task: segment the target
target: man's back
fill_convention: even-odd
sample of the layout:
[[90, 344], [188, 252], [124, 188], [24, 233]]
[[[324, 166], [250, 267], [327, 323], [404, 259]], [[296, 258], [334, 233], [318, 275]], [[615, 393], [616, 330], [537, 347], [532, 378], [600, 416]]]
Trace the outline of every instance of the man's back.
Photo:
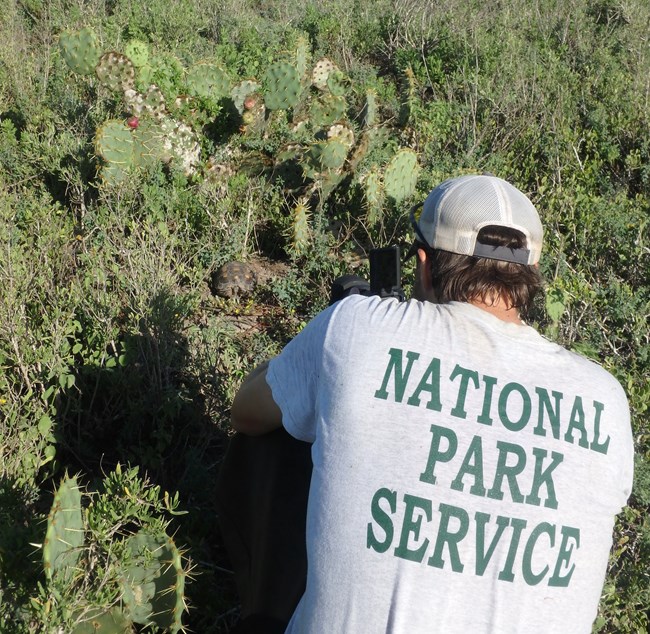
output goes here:
[[508, 324], [468, 303], [441, 304], [350, 297], [319, 316], [271, 363], [266, 377], [290, 434], [313, 443], [314, 467], [307, 520], [308, 586], [287, 632], [446, 632], [589, 632], [596, 612], [610, 545], [614, 517], [629, 496], [632, 470], [632, 443], [626, 399], [618, 383], [601, 368], [547, 341], [527, 326]]

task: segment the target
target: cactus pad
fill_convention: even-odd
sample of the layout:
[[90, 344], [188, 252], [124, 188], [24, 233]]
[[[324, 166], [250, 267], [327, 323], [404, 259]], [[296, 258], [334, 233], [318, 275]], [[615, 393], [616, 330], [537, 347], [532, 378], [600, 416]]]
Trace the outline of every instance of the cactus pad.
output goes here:
[[125, 556], [120, 581], [123, 602], [127, 613], [133, 622], [143, 625], [155, 625], [174, 633], [182, 629], [182, 615], [185, 610], [184, 590], [185, 578], [181, 554], [171, 538], [164, 533], [151, 534], [143, 530], [127, 539]]
[[68, 32], [62, 33], [59, 39], [59, 46], [62, 57], [73, 72], [83, 75], [91, 75], [94, 71], [97, 64], [100, 58], [101, 53], [97, 36], [90, 28], [85, 28], [77, 32]]
[[95, 69], [98, 78], [105, 86], [114, 91], [123, 91], [130, 88], [134, 88], [135, 84], [135, 69], [133, 64], [127, 56], [113, 51], [110, 51], [102, 55]]
[[416, 153], [409, 149], [403, 149], [397, 152], [386, 168], [384, 175], [384, 183], [386, 194], [398, 203], [406, 199], [414, 193], [419, 172], [419, 167]]
[[338, 70], [335, 64], [330, 60], [326, 58], [323, 58], [317, 62], [312, 72], [311, 84], [320, 90], [326, 90], [328, 87], [328, 80], [329, 76], [334, 70]]
[[330, 127], [327, 132], [327, 139], [335, 139], [341, 142], [349, 149], [354, 145], [354, 132], [349, 126], [342, 124], [335, 124]]
[[187, 175], [195, 173], [197, 165], [200, 159], [200, 153], [201, 149], [197, 137], [192, 128], [185, 124], [176, 121], [170, 118], [164, 117], [161, 122], [163, 146], [162, 153], [162, 160], [169, 162], [179, 168]]
[[45, 541], [43, 547], [43, 556], [45, 572], [48, 579], [61, 581], [66, 584], [70, 584], [76, 575], [76, 567], [80, 557], [84, 539], [84, 531], [81, 504], [81, 494], [76, 478], [65, 477], [57, 491], [48, 517]]
[[149, 51], [147, 45], [143, 42], [139, 40], [131, 40], [126, 46], [124, 50], [125, 55], [126, 55], [137, 69], [143, 67], [148, 63], [149, 57]]
[[347, 106], [345, 99], [340, 96], [335, 96], [328, 94], [324, 94], [318, 99], [312, 102], [310, 110], [310, 119], [313, 126], [318, 129], [330, 126], [344, 117], [346, 112]]
[[143, 111], [158, 119], [162, 118], [166, 112], [165, 99], [160, 89], [155, 84], [151, 84], [143, 96]]
[[115, 608], [108, 611], [90, 610], [88, 614], [84, 616], [82, 621], [78, 623], [72, 631], [72, 634], [131, 634], [133, 630], [131, 622], [119, 609]]
[[231, 88], [231, 83], [229, 78], [225, 71], [220, 67], [214, 64], [208, 63], [199, 63], [190, 68], [187, 73], [186, 79], [187, 91], [190, 95], [202, 98], [209, 98], [217, 100], [229, 95]]
[[278, 62], [271, 65], [267, 70], [265, 77], [265, 103], [266, 107], [272, 110], [288, 109], [294, 106], [298, 103], [301, 91], [300, 76], [298, 70], [290, 64], [282, 62]]
[[377, 121], [377, 103], [376, 101], [377, 95], [375, 91], [370, 88], [366, 93], [366, 99], [363, 114], [363, 121], [364, 127], [371, 127], [375, 125]]
[[96, 131], [95, 144], [96, 153], [103, 158], [106, 162], [121, 166], [127, 169], [132, 165], [132, 153], [133, 149], [132, 130], [121, 121], [117, 120], [108, 120]]
[[156, 121], [146, 119], [141, 121], [137, 128], [132, 131], [132, 165], [136, 168], [149, 168], [162, 159], [163, 133], [161, 127]]
[[308, 157], [311, 164], [317, 172], [335, 171], [343, 167], [347, 156], [348, 147], [336, 138], [328, 141], [314, 143], [308, 151]]
[[239, 114], [243, 113], [245, 109], [245, 102], [248, 97], [255, 94], [261, 89], [261, 85], [254, 80], [243, 80], [233, 87], [230, 94], [232, 100]]
[[104, 163], [101, 172], [102, 181], [109, 186], [116, 185], [123, 181], [134, 169], [150, 167], [160, 160], [164, 158], [164, 150], [165, 134], [160, 124], [153, 120], [144, 119], [136, 128], [132, 129], [119, 120], [109, 120], [98, 129], [95, 139], [95, 147], [97, 155], [103, 159]]
[[305, 76], [307, 71], [307, 66], [310, 52], [308, 39], [301, 35], [296, 42], [296, 47], [295, 62], [296, 68], [301, 78]]
[[127, 112], [135, 116], [141, 116], [144, 109], [144, 95], [132, 88], [128, 88], [124, 90], [123, 96]]
[[378, 170], [374, 168], [367, 173], [363, 179], [363, 186], [366, 204], [367, 216], [366, 216], [368, 225], [372, 226], [379, 221], [383, 204], [384, 192], [382, 180]]
[[326, 85], [332, 95], [339, 96], [343, 96], [347, 90], [347, 79], [343, 72], [338, 69], [334, 69], [328, 74]]

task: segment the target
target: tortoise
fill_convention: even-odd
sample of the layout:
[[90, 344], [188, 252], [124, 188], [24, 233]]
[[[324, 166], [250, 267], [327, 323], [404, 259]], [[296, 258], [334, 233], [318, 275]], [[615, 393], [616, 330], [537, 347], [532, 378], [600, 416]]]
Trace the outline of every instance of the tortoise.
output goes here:
[[238, 261], [230, 261], [221, 266], [212, 276], [211, 283], [211, 289], [214, 294], [224, 297], [229, 298], [239, 297], [251, 294], [255, 287], [257, 282], [257, 276], [252, 266], [248, 264]]

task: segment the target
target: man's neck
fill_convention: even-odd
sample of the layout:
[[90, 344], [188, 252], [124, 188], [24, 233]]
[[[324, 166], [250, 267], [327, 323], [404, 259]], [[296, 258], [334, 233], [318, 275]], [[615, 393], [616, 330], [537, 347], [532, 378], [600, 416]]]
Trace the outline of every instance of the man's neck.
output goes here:
[[524, 323], [521, 319], [518, 311], [516, 308], [510, 307], [504, 302], [499, 299], [492, 303], [487, 303], [479, 301], [471, 301], [470, 304], [479, 308], [493, 315], [503, 321], [520, 325], [524, 325]]

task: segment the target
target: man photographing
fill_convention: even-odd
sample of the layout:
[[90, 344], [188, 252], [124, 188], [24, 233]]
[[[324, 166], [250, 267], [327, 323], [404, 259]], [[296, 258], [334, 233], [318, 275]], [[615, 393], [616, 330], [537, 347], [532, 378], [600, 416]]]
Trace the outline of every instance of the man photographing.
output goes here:
[[610, 549], [614, 519], [631, 493], [633, 446], [627, 401], [619, 383], [600, 366], [543, 338], [521, 318], [543, 285], [537, 269], [544, 235], [538, 213], [528, 198], [509, 183], [493, 176], [477, 175], [449, 179], [430, 192], [418, 216], [414, 215], [416, 274], [413, 299], [406, 302], [356, 295], [343, 299], [316, 316], [280, 355], [250, 374], [232, 403], [232, 426], [251, 437], [283, 428], [294, 438], [311, 444], [313, 466], [306, 520], [307, 586], [285, 631], [292, 634], [341, 633], [589, 633], [595, 619]]

